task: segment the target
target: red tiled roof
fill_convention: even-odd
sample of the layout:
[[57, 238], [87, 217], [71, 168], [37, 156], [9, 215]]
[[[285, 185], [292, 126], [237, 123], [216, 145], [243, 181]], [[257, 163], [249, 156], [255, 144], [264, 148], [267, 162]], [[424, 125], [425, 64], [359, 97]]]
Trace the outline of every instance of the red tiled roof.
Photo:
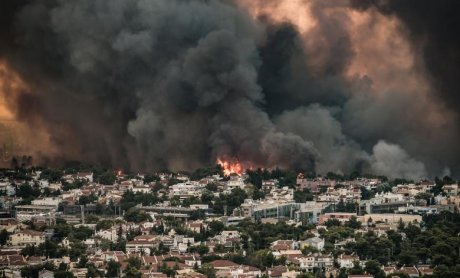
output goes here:
[[271, 248], [271, 249], [276, 250], [288, 250], [291, 248], [286, 244], [276, 244], [278, 245], [273, 245]]
[[239, 265], [231, 261], [227, 260], [215, 260], [210, 263], [214, 268], [218, 268], [233, 267], [238, 267]]

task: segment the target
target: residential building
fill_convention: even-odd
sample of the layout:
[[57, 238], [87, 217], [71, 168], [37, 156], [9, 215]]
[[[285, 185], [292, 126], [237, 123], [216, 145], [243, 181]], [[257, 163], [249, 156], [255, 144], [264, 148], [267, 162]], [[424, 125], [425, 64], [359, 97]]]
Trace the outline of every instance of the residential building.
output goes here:
[[300, 244], [300, 248], [302, 249], [306, 247], [312, 247], [319, 251], [323, 251], [325, 243], [325, 242], [324, 238], [314, 237], [301, 242]]
[[397, 224], [401, 221], [406, 224], [409, 223], [419, 223], [419, 225], [422, 221], [422, 216], [420, 215], [398, 214], [367, 214], [363, 216], [359, 216], [358, 219], [362, 223], [369, 223], [367, 222], [380, 223], [393, 224], [393, 225]]
[[373, 213], [393, 213], [397, 211], [399, 207], [413, 205], [415, 204], [415, 199], [411, 198], [406, 198], [403, 194], [388, 193], [382, 194], [378, 194], [373, 198], [369, 200], [360, 201], [360, 210], [368, 214]]
[[56, 208], [54, 205], [19, 205], [15, 207], [16, 211], [16, 218], [18, 222], [31, 221], [33, 217], [41, 216], [42, 217], [46, 217], [50, 222], [54, 222], [55, 218]]
[[356, 217], [358, 215], [355, 213], [344, 213], [336, 212], [334, 213], [326, 213], [322, 215], [320, 215], [320, 219], [319, 224], [324, 224], [327, 220], [332, 219], [336, 219], [342, 223], [348, 222], [352, 217]]
[[244, 179], [240, 176], [235, 174], [231, 175], [230, 174], [230, 178], [225, 184], [225, 191], [229, 192], [237, 188], [242, 189], [246, 188], [245, 187]]
[[344, 254], [342, 254], [338, 256], [337, 261], [340, 266], [340, 268], [351, 268], [354, 266], [354, 262], [359, 262], [360, 260], [358, 256], [353, 253], [353, 254], [348, 255]]
[[9, 236], [8, 244], [14, 246], [15, 246], [38, 245], [45, 242], [45, 233], [31, 230], [23, 230], [25, 231], [20, 231], [16, 233]]
[[457, 196], [459, 192], [458, 188], [458, 184], [451, 184], [449, 185], [444, 185], [442, 188], [444, 193], [448, 196]]
[[54, 278], [54, 272], [52, 271], [46, 270], [43, 270], [39, 271], [38, 277], [41, 278]]
[[157, 236], [151, 235], [143, 235], [135, 237], [132, 241], [128, 241], [126, 244], [126, 252], [129, 253], [140, 253], [144, 254], [149, 255], [153, 254], [153, 251], [158, 249], [160, 241], [157, 238]]

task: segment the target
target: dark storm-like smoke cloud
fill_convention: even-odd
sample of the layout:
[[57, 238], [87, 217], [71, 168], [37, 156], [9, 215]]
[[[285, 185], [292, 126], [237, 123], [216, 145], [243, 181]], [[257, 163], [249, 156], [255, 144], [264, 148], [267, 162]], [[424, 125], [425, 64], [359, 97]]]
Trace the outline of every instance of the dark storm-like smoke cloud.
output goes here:
[[[426, 133], [417, 139], [405, 137], [406, 145], [412, 144], [412, 151], [421, 154], [426, 157], [426, 164], [436, 165], [439, 167], [441, 161], [453, 168], [454, 172], [458, 172], [460, 165], [458, 158], [460, 151], [457, 143], [460, 130], [459, 118], [460, 114], [460, 90], [458, 79], [460, 72], [460, 39], [458, 35], [460, 28], [460, 18], [457, 13], [460, 8], [460, 2], [445, 0], [438, 1], [420, 0], [399, 1], [395, 0], [369, 0], [363, 1], [351, 0], [352, 7], [361, 12], [371, 12], [375, 11], [390, 18], [395, 17], [402, 23], [407, 37], [412, 42], [412, 50], [418, 54], [420, 66], [425, 74], [426, 80], [431, 84], [434, 101], [439, 101], [446, 106], [445, 113], [454, 112], [454, 125], [449, 125], [440, 130], [433, 136]], [[407, 125], [399, 128], [408, 128]], [[427, 130], [431, 127], [424, 126]], [[425, 141], [428, 136], [430, 140]], [[416, 128], [424, 128], [416, 126]]]
[[[217, 1], [87, 1], [69, 2], [62, 0], [27, 4], [17, 14], [15, 25], [15, 45], [7, 59], [29, 81], [32, 93], [22, 95], [19, 104], [19, 117], [25, 121], [41, 116], [50, 128], [56, 144], [65, 151], [75, 147], [70, 138], [77, 136], [83, 151], [82, 158], [143, 169], [166, 167], [177, 169], [189, 169], [208, 163], [218, 155], [233, 157], [259, 165], [281, 165], [312, 169], [315, 153], [313, 146], [296, 135], [279, 133], [265, 113], [256, 107], [264, 101], [261, 87], [257, 83], [257, 68], [260, 63], [257, 51], [257, 45], [261, 32], [248, 15], [231, 5]], [[52, 129], [67, 130], [62, 135]]]
[[[19, 2], [8, 0], [1, 3], [1, 11], [7, 11], [0, 30], [0, 57], [27, 82], [29, 91], [20, 93], [17, 102], [17, 119], [48, 131], [61, 159], [77, 159], [109, 165], [149, 170], [158, 168], [189, 169], [214, 163], [216, 157], [234, 158], [256, 167], [287, 167], [319, 172], [336, 171], [346, 173], [356, 170], [392, 176], [418, 178], [448, 166], [455, 169], [455, 160], [444, 158], [445, 149], [425, 150], [426, 146], [438, 145], [439, 140], [426, 136], [418, 141], [423, 121], [406, 119], [398, 108], [409, 105], [412, 98], [389, 94], [383, 101], [373, 96], [373, 89], [367, 77], [346, 78], [345, 73], [355, 56], [345, 12], [327, 12], [335, 5], [315, 2], [311, 9], [318, 23], [307, 35], [301, 35], [293, 24], [272, 22], [269, 17], [254, 20], [247, 11], [230, 1], [167, 0], [161, 1], [124, 0], [104, 1], [61, 1]], [[410, 106], [407, 111], [416, 112], [425, 109], [423, 105]], [[449, 133], [439, 135], [448, 143], [453, 134]], [[393, 128], [396, 118], [399, 125]], [[404, 128], [413, 123], [414, 128]]]
[[460, 28], [460, 19], [457, 14], [460, 9], [460, 2], [447, 0], [434, 1], [424, 0], [410, 0], [406, 1], [390, 0], [351, 0], [353, 7], [359, 10], [368, 10], [374, 8], [384, 15], [391, 16], [395, 16], [401, 20], [407, 28], [409, 37], [413, 42], [415, 50], [421, 51], [423, 59], [432, 82], [441, 94], [447, 99], [446, 103], [456, 110], [459, 110], [460, 96], [458, 82], [458, 77], [460, 73], [460, 39], [458, 35]]

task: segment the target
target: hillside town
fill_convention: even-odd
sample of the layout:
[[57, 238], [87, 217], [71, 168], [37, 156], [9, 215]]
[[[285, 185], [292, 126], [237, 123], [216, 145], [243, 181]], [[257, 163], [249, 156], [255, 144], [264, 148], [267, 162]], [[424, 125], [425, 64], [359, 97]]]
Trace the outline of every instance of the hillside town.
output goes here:
[[322, 176], [277, 169], [237, 171], [220, 166], [197, 170], [191, 173], [163, 171], [152, 174], [130, 173], [80, 166], [58, 169], [22, 167], [0, 170], [0, 264], [3, 277], [31, 277], [50, 278], [57, 277], [220, 278], [244, 278], [267, 277], [275, 278], [318, 277], [350, 278], [385, 277], [460, 277], [460, 217], [458, 213], [460, 204], [458, 183], [448, 177], [415, 181], [352, 174], [347, 176], [332, 173]]

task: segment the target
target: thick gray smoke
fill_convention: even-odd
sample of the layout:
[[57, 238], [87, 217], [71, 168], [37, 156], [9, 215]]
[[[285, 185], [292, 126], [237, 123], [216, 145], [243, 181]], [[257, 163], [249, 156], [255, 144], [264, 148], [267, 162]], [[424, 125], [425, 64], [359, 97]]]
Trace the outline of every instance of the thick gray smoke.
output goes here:
[[348, 173], [355, 171], [387, 175], [391, 177], [419, 178], [440, 173], [446, 166], [456, 170], [456, 162], [439, 142], [450, 143], [456, 133], [444, 131], [451, 123], [435, 127], [436, 138], [430, 133], [427, 137], [423, 128], [429, 120], [413, 113], [424, 113], [432, 100], [424, 100], [415, 105], [412, 92], [380, 93], [376, 91], [369, 76], [360, 76], [350, 79], [346, 72], [356, 55], [348, 27], [348, 7], [337, 6], [345, 10], [329, 13], [330, 5], [315, 3], [311, 8], [318, 24], [306, 34], [300, 34], [296, 27], [288, 22], [278, 23], [265, 16], [255, 20], [247, 10], [228, 0], [122, 0], [100, 1], [89, 0], [71, 1], [58, 0], [22, 2], [7, 0], [1, 8], [9, 14], [1, 29], [0, 58], [22, 77], [29, 90], [18, 94], [17, 118], [33, 127], [47, 129], [58, 154], [51, 159], [75, 159], [137, 170], [149, 170], [162, 168], [189, 169], [213, 164], [218, 157], [237, 159], [244, 165], [255, 167], [284, 167], [325, 173], [329, 171]]

